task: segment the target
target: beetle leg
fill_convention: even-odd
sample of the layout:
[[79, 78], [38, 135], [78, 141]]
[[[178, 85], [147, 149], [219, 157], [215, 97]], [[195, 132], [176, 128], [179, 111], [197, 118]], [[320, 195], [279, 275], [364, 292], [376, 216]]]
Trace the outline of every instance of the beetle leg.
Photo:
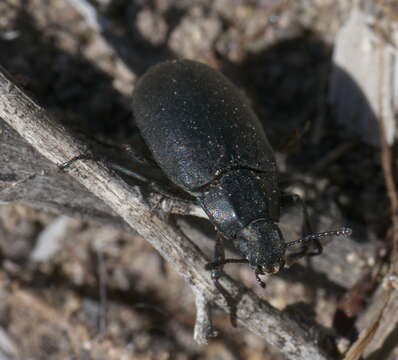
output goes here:
[[290, 265], [298, 260], [303, 257], [310, 257], [320, 255], [323, 251], [323, 247], [319, 240], [317, 239], [312, 240], [312, 245], [315, 246], [315, 249], [311, 249], [308, 245], [303, 246], [302, 250], [298, 251], [297, 253], [289, 254], [287, 257], [286, 263]]
[[[284, 206], [287, 206], [299, 203], [301, 204], [303, 215], [303, 235], [312, 234], [313, 232], [312, 226], [310, 220], [308, 209], [305, 202], [299, 195], [295, 194], [283, 193], [281, 199]], [[308, 245], [304, 245], [301, 251], [295, 254], [292, 254], [296, 260], [302, 257], [307, 256], [314, 256], [319, 255], [323, 252], [323, 247], [318, 239], [313, 239], [312, 244], [316, 249], [311, 249]]]
[[316, 256], [322, 254], [323, 250], [323, 247], [319, 240], [320, 239], [314, 239], [312, 244], [314, 245], [315, 249], [312, 249], [305, 254], [305, 256]]
[[298, 195], [297, 194], [283, 193], [281, 197], [282, 206], [286, 207], [297, 204], [298, 203], [301, 205], [302, 209], [304, 223], [303, 224], [303, 233], [305, 234], [309, 234], [313, 233], [312, 227], [309, 216], [308, 209], [304, 200]]
[[214, 254], [214, 261], [207, 264], [205, 268], [212, 271], [212, 279], [216, 280], [220, 278], [222, 274], [223, 266], [229, 263], [248, 263], [248, 259], [226, 259], [225, 256], [224, 240], [223, 236], [219, 233], [217, 233]]
[[286, 263], [289, 267], [291, 265], [300, 259], [304, 257], [310, 257], [319, 255], [323, 252], [323, 248], [320, 242], [317, 239], [312, 241], [315, 247], [315, 249], [311, 249], [307, 246], [306, 246], [300, 251], [299, 252], [287, 255], [286, 262]]
[[288, 267], [289, 267], [293, 264], [300, 259], [305, 256], [305, 251], [299, 251], [299, 252], [287, 255], [285, 261]]
[[174, 200], [182, 201], [191, 202], [190, 200], [186, 200], [181, 198], [177, 196], [165, 186], [163, 186], [159, 183], [133, 170], [127, 168], [118, 164], [93, 155], [87, 154], [80, 154], [69, 160], [57, 166], [62, 171], [69, 168], [74, 162], [81, 160], [99, 160], [103, 161], [111, 168], [127, 176], [135, 179], [144, 183], [148, 186], [153, 190], [158, 193], [164, 197]]
[[224, 288], [220, 283], [219, 280], [222, 275], [222, 271], [223, 267], [226, 262], [225, 255], [224, 243], [224, 239], [221, 234], [217, 232], [214, 254], [214, 262], [207, 264], [206, 267], [207, 270], [212, 270], [211, 275], [215, 286], [220, 293], [224, 298], [230, 311], [230, 320], [233, 327], [237, 327], [236, 318], [236, 310], [237, 312], [236, 302], [233, 298]]
[[224, 243], [223, 238], [221, 234], [217, 232], [217, 233], [214, 252], [214, 260], [213, 264], [216, 264], [211, 273], [211, 276], [213, 280], [218, 281], [222, 274], [223, 267], [225, 263], [225, 254]]
[[322, 251], [323, 248], [322, 247], [318, 240], [314, 240], [313, 243], [319, 245], [319, 246], [321, 250], [320, 252], [318, 252], [319, 250], [318, 246], [314, 251], [311, 251], [308, 245], [303, 246], [303, 248], [299, 251], [298, 252], [287, 255], [286, 262], [289, 266], [294, 263], [300, 259], [304, 257], [311, 256], [319, 255]]
[[66, 169], [70, 167], [74, 162], [81, 160], [87, 160], [102, 161], [106, 163], [109, 167], [127, 176], [132, 177], [140, 181], [150, 185], [153, 187], [155, 186], [153, 181], [149, 179], [145, 176], [135, 171], [126, 168], [111, 161], [109, 161], [100, 157], [89, 154], [80, 154], [63, 163], [58, 165], [58, 167], [61, 171]]
[[96, 157], [92, 156], [94, 155], [86, 154], [80, 154], [63, 163], [58, 165], [59, 170], [62, 171], [66, 170], [68, 168], [74, 163], [77, 161], [82, 160], [96, 160]]
[[125, 175], [145, 183], [146, 185], [154, 191], [167, 198], [172, 200], [185, 201], [189, 203], [192, 201], [180, 198], [172, 191], [166, 186], [143, 175], [133, 170], [124, 167], [112, 162], [107, 162], [107, 165], [113, 169]]
[[156, 187], [156, 183], [143, 175], [119, 165], [115, 163], [93, 155], [89, 154], [80, 154], [63, 163], [58, 165], [58, 168], [62, 171], [68, 168], [77, 161], [84, 160], [95, 160], [93, 161], [99, 160], [103, 161], [111, 168], [125, 175], [136, 179], [149, 185], [162, 195], [165, 195], [160, 191], [160, 187], [158, 188]]

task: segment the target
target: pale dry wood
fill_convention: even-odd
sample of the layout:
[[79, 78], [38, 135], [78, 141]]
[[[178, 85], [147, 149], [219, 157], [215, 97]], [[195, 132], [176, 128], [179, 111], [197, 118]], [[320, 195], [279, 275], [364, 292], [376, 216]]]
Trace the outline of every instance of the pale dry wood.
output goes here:
[[[101, 162], [82, 161], [75, 164], [76, 171], [72, 172], [73, 177], [93, 194], [102, 200], [108, 207], [155, 247], [162, 255], [188, 283], [199, 291], [208, 301], [212, 301], [225, 311], [229, 312], [229, 307], [224, 298], [215, 288], [209, 273], [204, 270], [207, 260], [196, 246], [179, 231], [154, 214], [146, 200], [142, 197], [138, 187], [129, 186]], [[0, 116], [40, 153], [56, 165], [86, 151], [86, 145], [74, 136], [52, 116], [17, 87], [3, 71], [0, 75]], [[243, 288], [225, 276], [221, 282], [224, 288], [238, 301], [236, 315], [237, 322], [262, 337], [270, 344], [274, 346], [289, 359], [326, 359], [327, 357], [318, 347], [313, 334], [318, 332], [310, 332], [287, 315], [280, 312], [251, 292]]]

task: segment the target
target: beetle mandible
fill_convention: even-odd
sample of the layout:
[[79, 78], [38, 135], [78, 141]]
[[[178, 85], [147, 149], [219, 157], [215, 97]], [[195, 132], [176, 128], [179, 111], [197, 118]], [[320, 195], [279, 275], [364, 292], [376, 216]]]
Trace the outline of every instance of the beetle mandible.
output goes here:
[[[149, 70], [138, 82], [133, 94], [133, 111], [136, 123], [156, 162], [173, 183], [196, 198], [215, 227], [220, 238], [230, 240], [243, 259], [224, 259], [223, 250], [216, 246], [216, 260], [208, 267], [216, 269], [229, 262], [247, 262], [255, 271], [257, 280], [263, 285], [258, 275], [277, 273], [286, 263], [286, 251], [289, 244], [308, 241], [317, 241], [318, 237], [349, 234], [349, 229], [315, 234], [294, 242], [286, 243], [277, 224], [280, 217], [281, 193], [278, 186], [277, 169], [274, 153], [261, 124], [243, 94], [222, 74], [201, 63], [188, 60], [175, 60], [156, 65]], [[216, 279], [220, 276], [220, 271], [215, 271], [212, 276]]]

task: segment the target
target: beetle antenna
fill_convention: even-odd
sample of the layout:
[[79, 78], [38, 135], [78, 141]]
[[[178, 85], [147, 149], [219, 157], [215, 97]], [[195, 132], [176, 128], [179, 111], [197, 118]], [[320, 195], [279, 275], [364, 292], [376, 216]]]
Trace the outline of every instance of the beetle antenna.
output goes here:
[[304, 237], [297, 240], [293, 241], [287, 243], [286, 246], [289, 247], [302, 243], [305, 243], [313, 241], [324, 237], [339, 236], [349, 236], [353, 233], [351, 229], [347, 227], [343, 227], [342, 229], [336, 230], [323, 232], [315, 233], [307, 235]]

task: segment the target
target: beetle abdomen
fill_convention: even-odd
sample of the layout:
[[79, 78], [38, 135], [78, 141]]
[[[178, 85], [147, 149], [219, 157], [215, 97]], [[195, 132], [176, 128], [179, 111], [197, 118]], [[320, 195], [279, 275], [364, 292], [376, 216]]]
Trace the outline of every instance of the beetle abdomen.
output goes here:
[[158, 164], [172, 181], [190, 193], [211, 182], [219, 174], [233, 168], [250, 168], [276, 175], [276, 166], [272, 149], [256, 116], [250, 108], [247, 101], [239, 91], [226, 77], [203, 64], [185, 60], [162, 63], [152, 68], [139, 80], [133, 95], [133, 109], [136, 122], [144, 139]]

